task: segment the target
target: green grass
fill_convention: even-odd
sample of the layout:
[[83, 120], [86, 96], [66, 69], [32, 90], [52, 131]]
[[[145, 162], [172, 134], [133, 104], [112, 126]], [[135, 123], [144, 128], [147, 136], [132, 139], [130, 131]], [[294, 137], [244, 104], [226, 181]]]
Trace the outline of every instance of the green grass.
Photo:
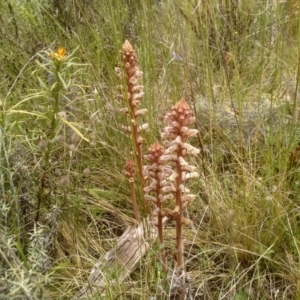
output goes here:
[[[274, 4], [267, 1], [244, 1], [236, 7], [235, 1], [161, 1], [148, 0], [140, 1], [36, 1], [9, 0], [0, 2], [0, 62], [0, 299], [70, 299], [85, 282], [93, 265], [101, 255], [114, 246], [117, 239], [134, 220], [129, 185], [122, 172], [126, 159], [131, 157], [132, 142], [120, 127], [127, 121], [118, 111], [122, 104], [116, 98], [119, 82], [114, 70], [120, 64], [119, 53], [125, 38], [131, 42], [138, 55], [145, 93], [141, 105], [149, 110], [143, 119], [150, 124], [150, 130], [144, 133], [144, 151], [160, 137], [165, 114], [175, 102], [185, 97], [194, 109], [200, 136], [193, 139], [193, 144], [204, 149], [203, 157], [193, 158], [201, 176], [189, 185], [198, 198], [189, 209], [189, 216], [194, 222], [193, 227], [184, 228], [187, 270], [191, 280], [193, 299], [300, 299], [299, 242], [299, 164], [300, 152], [295, 150], [300, 139], [298, 82], [300, 47], [298, 1], [290, 1]], [[126, 281], [118, 285], [109, 284], [104, 299], [168, 299], [170, 281], [164, 280], [159, 263], [159, 248], [156, 244]], [[61, 46], [67, 48], [69, 55], [60, 74], [66, 84], [53, 86], [57, 81], [55, 67], [48, 54]], [[174, 223], [169, 223], [165, 232], [171, 275], [174, 265]]]

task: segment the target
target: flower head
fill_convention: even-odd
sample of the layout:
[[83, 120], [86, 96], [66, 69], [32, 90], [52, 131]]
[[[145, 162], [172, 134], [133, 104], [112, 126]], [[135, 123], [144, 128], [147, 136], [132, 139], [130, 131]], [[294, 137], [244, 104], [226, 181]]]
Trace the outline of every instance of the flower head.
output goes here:
[[51, 51], [49, 55], [51, 59], [59, 61], [64, 61], [66, 58], [67, 51], [66, 50], [64, 47], [59, 47], [56, 52]]
[[[144, 74], [139, 70], [138, 63], [137, 55], [133, 47], [127, 39], [122, 46], [122, 50], [120, 52], [124, 67], [126, 81], [127, 83], [127, 91], [129, 94], [128, 100], [133, 114], [136, 118], [140, 115], [135, 113], [136, 109], [140, 106], [140, 101], [144, 95], [143, 89], [144, 87], [138, 83], [138, 79]], [[119, 75], [121, 76], [120, 70]]]
[[150, 153], [144, 157], [152, 164], [157, 163], [159, 163], [159, 159], [162, 155], [164, 152], [164, 147], [162, 146], [157, 142], [156, 142], [148, 149], [148, 153]]
[[180, 101], [173, 106], [171, 112], [167, 114], [165, 118], [168, 125], [165, 129], [165, 132], [162, 134], [163, 138], [169, 137], [174, 140], [178, 136], [182, 137], [181, 138], [183, 142], [189, 137], [195, 135], [198, 131], [194, 129], [192, 131], [187, 127], [195, 122], [195, 118], [193, 112], [185, 99], [181, 99]]
[[132, 74], [133, 74], [138, 70], [137, 67], [138, 62], [137, 57], [137, 56], [133, 47], [127, 39], [122, 46], [122, 48], [121, 52], [122, 58], [125, 64], [125, 68], [130, 71], [128, 72]]

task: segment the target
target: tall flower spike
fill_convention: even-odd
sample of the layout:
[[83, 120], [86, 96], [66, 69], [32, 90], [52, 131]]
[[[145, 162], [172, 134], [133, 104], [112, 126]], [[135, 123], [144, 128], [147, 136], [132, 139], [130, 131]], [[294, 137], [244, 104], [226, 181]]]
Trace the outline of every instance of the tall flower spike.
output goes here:
[[[155, 212], [157, 220], [155, 223], [158, 229], [158, 236], [159, 244], [162, 245], [163, 243], [163, 228], [164, 218], [162, 204], [165, 201], [174, 197], [171, 195], [166, 194], [163, 190], [170, 183], [166, 181], [170, 174], [170, 169], [162, 165], [160, 159], [164, 152], [164, 147], [156, 142], [148, 149], [148, 155], [145, 155], [145, 159], [150, 163], [144, 167], [144, 175], [146, 179], [149, 183], [144, 189], [146, 194], [145, 199], [155, 204], [156, 208]], [[166, 274], [167, 271], [167, 266], [165, 250], [161, 246], [161, 261], [163, 269]]]
[[[122, 99], [128, 103], [125, 106], [121, 111], [129, 115], [130, 125], [122, 127], [133, 136], [134, 146], [134, 153], [135, 153], [139, 176], [143, 187], [145, 186], [145, 182], [143, 174], [142, 149], [143, 137], [142, 139], [141, 132], [148, 129], [148, 124], [139, 124], [137, 119], [148, 111], [145, 109], [139, 109], [141, 104], [141, 100], [144, 95], [143, 89], [144, 87], [138, 83], [139, 79], [143, 73], [139, 70], [138, 65], [138, 61], [136, 53], [133, 47], [127, 39], [122, 46], [121, 55], [121, 59], [123, 63], [124, 85], [123, 89], [124, 95], [118, 97]], [[117, 71], [118, 76], [121, 76], [121, 72], [119, 68]]]
[[189, 155], [195, 155], [201, 151], [187, 143], [188, 138], [197, 134], [197, 130], [187, 128], [195, 122], [195, 118], [191, 109], [185, 99], [181, 99], [176, 105], [171, 108], [171, 112], [167, 113], [165, 118], [167, 125], [162, 133], [162, 137], [168, 147], [165, 152], [159, 159], [163, 162], [169, 162], [175, 165], [176, 171], [169, 179], [175, 181], [174, 188], [174, 193], [176, 201], [175, 209], [168, 213], [175, 219], [176, 225], [176, 239], [177, 261], [177, 273], [180, 283], [181, 292], [180, 293], [180, 299], [185, 299], [185, 286], [184, 265], [183, 248], [182, 227], [183, 223], [188, 225], [189, 221], [183, 217], [183, 209], [194, 200], [195, 196], [191, 194], [188, 194], [188, 190], [185, 186], [186, 180], [197, 177], [199, 173], [195, 172], [195, 167], [189, 164], [184, 158]]

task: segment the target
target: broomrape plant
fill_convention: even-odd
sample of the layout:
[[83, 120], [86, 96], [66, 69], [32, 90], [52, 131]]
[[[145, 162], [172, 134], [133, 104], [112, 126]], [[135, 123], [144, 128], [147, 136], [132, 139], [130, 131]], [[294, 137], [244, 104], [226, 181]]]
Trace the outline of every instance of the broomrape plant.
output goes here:
[[[184, 210], [194, 200], [196, 196], [191, 194], [185, 183], [190, 179], [200, 176], [196, 171], [196, 167], [188, 163], [186, 159], [188, 156], [197, 154], [201, 152], [186, 141], [197, 134], [198, 130], [189, 128], [196, 120], [190, 107], [185, 99], [182, 99], [172, 107], [170, 112], [166, 114], [165, 119], [167, 124], [161, 136], [166, 149], [156, 141], [148, 150], [148, 153], [144, 157], [148, 164], [143, 167], [142, 154], [142, 147], [143, 139], [140, 135], [141, 131], [148, 128], [148, 124], [138, 125], [138, 117], [146, 113], [147, 109], [138, 109], [141, 103], [140, 101], [144, 94], [143, 90], [143, 86], [138, 84], [138, 80], [142, 75], [138, 68], [137, 56], [131, 44], [126, 40], [122, 47], [121, 55], [123, 60], [123, 71], [119, 68], [116, 70], [119, 77], [123, 78], [122, 71], [125, 75], [126, 88], [122, 87], [120, 88], [128, 92], [117, 97], [126, 101], [127, 106], [121, 109], [122, 112], [128, 114], [130, 118], [130, 126], [123, 126], [123, 129], [131, 133], [134, 141], [135, 158], [137, 163], [141, 183], [143, 187], [144, 199], [151, 205], [146, 205], [150, 210], [151, 217], [155, 219], [154, 223], [158, 231], [158, 241], [161, 247], [161, 262], [164, 272], [167, 273], [167, 258], [163, 245], [164, 241], [163, 232], [163, 228], [166, 221], [171, 219], [175, 220], [176, 226], [176, 252], [177, 258], [176, 271], [177, 279], [174, 287], [180, 292], [180, 298], [184, 299], [186, 293], [185, 288], [185, 267], [184, 262], [183, 225], [188, 224], [192, 222], [183, 216]], [[124, 173], [129, 179], [135, 218], [140, 224], [141, 220], [134, 190], [134, 178], [136, 175], [133, 160], [127, 160]], [[175, 202], [174, 209], [164, 208], [164, 202]]]
[[191, 109], [185, 99], [181, 99], [177, 104], [172, 107], [171, 112], [167, 113], [165, 119], [168, 126], [164, 128], [162, 135], [165, 145], [168, 147], [160, 159], [163, 163], [170, 163], [173, 167], [172, 173], [169, 178], [172, 185], [163, 188], [163, 191], [174, 193], [175, 203], [175, 208], [171, 211], [167, 210], [163, 213], [174, 219], [176, 223], [176, 242], [177, 264], [177, 274], [179, 281], [180, 298], [184, 300], [185, 294], [184, 254], [183, 256], [184, 251], [182, 225], [191, 223], [191, 221], [183, 217], [183, 212], [187, 205], [195, 199], [195, 195], [191, 194], [189, 190], [185, 185], [187, 180], [198, 177], [199, 175], [196, 171], [196, 167], [189, 164], [185, 159], [188, 155], [195, 155], [199, 153], [200, 150], [187, 143], [188, 138], [194, 136], [199, 132], [195, 129], [189, 129], [189, 126], [196, 122]]
[[[122, 62], [123, 70], [120, 68], [116, 68], [117, 76], [124, 81], [124, 85], [117, 86], [122, 93], [116, 96], [123, 101], [125, 105], [121, 110], [121, 112], [128, 115], [130, 120], [130, 126], [122, 126], [122, 129], [132, 134], [134, 158], [137, 164], [139, 179], [143, 188], [145, 185], [145, 181], [143, 173], [142, 146], [144, 140], [141, 136], [141, 132], [148, 129], [148, 125], [147, 123], [139, 125], [138, 121], [139, 117], [144, 115], [147, 111], [147, 109], [139, 109], [144, 92], [143, 93], [144, 86], [139, 84], [139, 79], [143, 74], [138, 67], [138, 61], [136, 53], [134, 49], [127, 39], [124, 43], [120, 52]], [[124, 172], [129, 179], [132, 191], [134, 183], [134, 179], [131, 174], [128, 174], [128, 168], [131, 169], [131, 164], [127, 161]], [[140, 222], [139, 215], [136, 204], [136, 200], [131, 191], [133, 205], [135, 208], [135, 216], [138, 222]], [[149, 211], [149, 207], [145, 206], [148, 213]], [[144, 203], [140, 203], [140, 205], [144, 205]]]

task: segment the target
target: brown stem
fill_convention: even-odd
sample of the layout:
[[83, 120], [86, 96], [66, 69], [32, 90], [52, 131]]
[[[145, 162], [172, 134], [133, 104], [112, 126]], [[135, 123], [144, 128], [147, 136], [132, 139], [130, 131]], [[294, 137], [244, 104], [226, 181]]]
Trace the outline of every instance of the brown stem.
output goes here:
[[130, 182], [131, 198], [132, 199], [134, 212], [135, 218], [138, 222], [139, 224], [141, 221], [139, 210], [136, 199], [134, 183], [133, 181], [131, 182]]
[[134, 138], [136, 151], [136, 156], [138, 165], [139, 175], [141, 179], [143, 189], [145, 186], [145, 181], [143, 173], [143, 168], [141, 143], [138, 142], [139, 138], [139, 134], [137, 124], [133, 125]]
[[161, 211], [162, 213], [162, 204], [159, 200], [160, 188], [159, 186], [156, 193], [157, 203], [156, 205], [158, 209], [159, 210], [157, 218], [158, 237], [158, 238], [161, 249], [161, 262], [163, 270], [164, 273], [167, 274], [167, 262], [165, 250], [163, 244], [164, 240], [163, 233], [163, 217]]
[[[136, 108], [133, 104], [133, 98], [135, 93], [133, 92], [132, 87], [133, 89], [133, 85], [128, 79], [127, 81], [127, 88], [129, 95], [130, 115], [130, 117], [133, 121], [132, 127], [133, 131], [133, 135], [134, 139], [137, 163], [138, 165], [139, 175], [141, 179], [143, 189], [145, 186], [145, 181], [143, 173], [142, 152], [141, 147], [141, 143], [139, 142], [140, 134], [138, 130], [138, 126], [136, 120], [135, 112]], [[130, 70], [127, 70], [128, 74], [126, 74], [127, 79], [131, 78], [130, 77]]]
[[[185, 280], [183, 275], [184, 267], [184, 256], [183, 252], [182, 229], [183, 206], [182, 197], [182, 192], [181, 187], [183, 186], [182, 169], [180, 164], [178, 160], [177, 159], [176, 166], [176, 170], [178, 175], [176, 179], [176, 205], [178, 208], [178, 215], [176, 219], [176, 241], [177, 263], [177, 271], [181, 282], [180, 299], [184, 299], [185, 297], [185, 288], [184, 290]], [[177, 157], [182, 157], [182, 149], [180, 146], [177, 152]]]
[[[138, 130], [138, 126], [136, 122], [136, 117], [134, 116], [135, 108], [131, 103], [133, 98], [134, 93], [132, 91], [132, 86], [133, 85], [128, 82], [128, 90], [130, 95], [130, 99], [129, 104], [130, 102], [131, 115], [131, 119], [134, 120], [132, 127], [134, 143], [135, 153], [138, 169], [139, 177], [141, 182], [142, 188], [142, 189], [146, 186], [145, 179], [143, 173], [142, 151], [142, 145], [140, 141], [139, 143], [140, 135], [140, 134]], [[149, 215], [151, 211], [149, 203], [145, 201], [143, 201], [141, 207], [144, 207], [144, 212], [148, 213]], [[144, 195], [143, 192], [142, 195]]]

